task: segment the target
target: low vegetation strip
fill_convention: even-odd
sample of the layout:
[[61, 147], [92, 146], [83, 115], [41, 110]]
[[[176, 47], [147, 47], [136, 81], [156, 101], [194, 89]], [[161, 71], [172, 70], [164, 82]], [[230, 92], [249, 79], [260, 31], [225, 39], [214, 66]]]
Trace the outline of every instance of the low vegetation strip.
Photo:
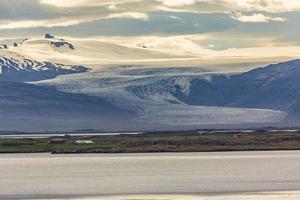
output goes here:
[[190, 132], [176, 133], [152, 133], [137, 135], [100, 136], [73, 136], [49, 138], [0, 138], [0, 153], [43, 153], [47, 152], [52, 153], [135, 153], [158, 152], [197, 152], [220, 151], [243, 151], [266, 150], [300, 150], [300, 132], [267, 132], [259, 133], [255, 132], [251, 133], [216, 133], [202, 134]]

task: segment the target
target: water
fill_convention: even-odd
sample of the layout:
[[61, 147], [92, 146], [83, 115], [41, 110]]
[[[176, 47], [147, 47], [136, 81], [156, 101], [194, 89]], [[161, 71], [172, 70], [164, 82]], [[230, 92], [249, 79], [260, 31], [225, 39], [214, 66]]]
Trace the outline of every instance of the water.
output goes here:
[[56, 133], [47, 134], [43, 133], [39, 134], [38, 133], [32, 134], [0, 134], [0, 138], [40, 138], [59, 137], [63, 137], [67, 135], [72, 136], [108, 136], [127, 135], [136, 135], [143, 134], [143, 132], [102, 132], [100, 133], [60, 133], [54, 134]]
[[155, 154], [92, 154], [70, 155], [30, 154], [0, 154], [0, 199], [10, 198], [12, 199], [69, 197], [115, 195], [146, 194], [196, 194], [259, 191], [275, 191], [300, 190], [300, 151], [276, 151], [272, 152], [237, 152], [215, 153], [177, 153]]

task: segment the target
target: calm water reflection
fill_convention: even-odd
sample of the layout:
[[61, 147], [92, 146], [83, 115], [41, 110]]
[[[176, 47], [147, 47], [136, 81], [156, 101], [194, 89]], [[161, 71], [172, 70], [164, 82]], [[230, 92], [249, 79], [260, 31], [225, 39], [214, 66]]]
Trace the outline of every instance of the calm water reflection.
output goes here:
[[300, 151], [283, 151], [279, 152], [238, 152], [216, 153], [140, 154], [104, 154], [61, 155], [39, 154], [6, 154], [0, 155], [0, 199], [7, 197], [15, 198], [36, 197], [47, 197], [124, 194], [187, 194], [225, 192], [285, 190], [300, 190]]

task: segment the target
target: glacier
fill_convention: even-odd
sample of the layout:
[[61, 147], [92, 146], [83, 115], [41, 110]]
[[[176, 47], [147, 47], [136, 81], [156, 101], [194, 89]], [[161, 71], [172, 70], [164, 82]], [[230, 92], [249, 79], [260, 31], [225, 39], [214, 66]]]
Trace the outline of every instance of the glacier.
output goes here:
[[61, 91], [73, 93], [80, 93], [100, 97], [120, 108], [135, 112], [137, 116], [134, 121], [140, 124], [155, 124], [152, 126], [196, 126], [220, 124], [239, 124], [272, 123], [281, 121], [285, 119], [287, 115], [284, 111], [280, 111], [271, 109], [244, 108], [225, 106], [210, 106], [192, 105], [185, 102], [176, 96], [176, 89], [188, 96], [194, 80], [201, 80], [209, 84], [214, 76], [225, 76], [214, 73], [208, 72], [199, 68], [190, 67], [174, 68], [162, 68], [134, 66], [115, 66], [92, 71], [87, 73], [61, 76], [54, 79], [35, 82], [35, 84], [43, 86], [54, 86]]

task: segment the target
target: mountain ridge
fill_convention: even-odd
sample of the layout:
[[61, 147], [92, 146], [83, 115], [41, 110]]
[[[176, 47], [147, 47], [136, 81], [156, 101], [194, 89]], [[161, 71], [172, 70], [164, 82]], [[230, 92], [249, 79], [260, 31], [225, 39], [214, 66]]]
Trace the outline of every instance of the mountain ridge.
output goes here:
[[0, 81], [23, 82], [27, 82], [36, 81], [54, 78], [59, 75], [71, 74], [76, 73], [81, 73], [89, 71], [90, 69], [80, 65], [66, 65], [57, 63], [53, 63], [45, 61], [39, 61], [23, 57], [17, 54], [1, 55], [0, 53]]

